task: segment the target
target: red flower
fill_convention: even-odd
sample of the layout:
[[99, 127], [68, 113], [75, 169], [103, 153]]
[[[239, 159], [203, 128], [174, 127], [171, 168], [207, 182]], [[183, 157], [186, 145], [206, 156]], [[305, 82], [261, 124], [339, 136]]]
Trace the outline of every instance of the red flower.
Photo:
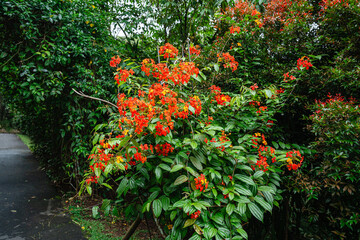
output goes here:
[[164, 55], [164, 58], [172, 58], [176, 56], [177, 56], [178, 52], [178, 51], [174, 46], [169, 43], [164, 44], [166, 45], [160, 47], [159, 53], [160, 55]]
[[208, 184], [207, 179], [206, 179], [204, 174], [201, 174], [199, 177], [194, 179], [196, 186], [196, 190], [197, 188], [198, 190], [199, 188], [200, 192], [206, 191], [204, 190], [208, 188]]
[[200, 55], [200, 51], [201, 53], [199, 45], [194, 46], [196, 47], [192, 46], [190, 47], [189, 50], [191, 55]]
[[220, 62], [224, 62], [224, 68], [231, 68], [233, 72], [237, 69], [238, 65], [238, 62], [236, 62], [234, 57], [232, 56], [227, 52], [228, 53], [223, 53], [221, 58], [218, 53], [218, 61]]
[[201, 211], [199, 210], [197, 211], [192, 214], [191, 215], [191, 219], [195, 219], [199, 217], [201, 213]]
[[231, 26], [230, 29], [230, 33], [233, 34], [236, 32], [239, 33], [240, 31], [240, 27], [235, 27]]
[[121, 58], [119, 58], [118, 54], [116, 58], [114, 55], [111, 59], [110, 64], [111, 67], [115, 67], [121, 62]]
[[258, 88], [257, 83], [256, 83], [249, 88], [252, 90], [254, 90]]
[[309, 61], [310, 59], [308, 57], [304, 56], [303, 57], [298, 59], [297, 62], [297, 67], [299, 71], [302, 68], [300, 67], [306, 68], [306, 70], [310, 69], [308, 68], [313, 66]]

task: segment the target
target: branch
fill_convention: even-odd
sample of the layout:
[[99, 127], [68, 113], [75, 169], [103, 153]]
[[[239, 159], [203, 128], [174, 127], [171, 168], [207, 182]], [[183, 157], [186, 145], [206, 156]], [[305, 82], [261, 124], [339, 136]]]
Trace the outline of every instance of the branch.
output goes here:
[[118, 109], [118, 106], [113, 103], [110, 102], [106, 100], [94, 97], [89, 96], [81, 92], [76, 91], [73, 87], [72, 89], [73, 91], [80, 96], [91, 99], [101, 101], [106, 103]]
[[20, 50], [20, 47], [17, 52], [9, 59], [3, 64], [0, 66], [0, 68], [4, 66], [18, 54]]
[[159, 224], [158, 218], [155, 217], [155, 215], [153, 215], [155, 222], [161, 235], [163, 239], [166, 239], [166, 236], [163, 231], [160, 225]]

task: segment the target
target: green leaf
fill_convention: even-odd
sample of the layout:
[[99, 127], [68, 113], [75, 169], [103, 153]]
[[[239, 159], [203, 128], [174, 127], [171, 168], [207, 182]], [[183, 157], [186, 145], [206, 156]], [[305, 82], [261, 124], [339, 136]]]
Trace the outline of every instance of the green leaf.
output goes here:
[[244, 203], [239, 203], [237, 207], [237, 211], [238, 211], [240, 215], [245, 215], [246, 211], [246, 204]]
[[86, 189], [89, 195], [93, 194], [92, 193], [92, 189], [90, 185], [86, 185]]
[[237, 231], [243, 238], [248, 239], [248, 235], [246, 231], [244, 229], [240, 228], [238, 228]]
[[170, 220], [173, 221], [177, 214], [177, 211], [175, 210], [176, 211], [172, 211], [170, 215]]
[[199, 174], [192, 168], [188, 166], [188, 167], [185, 168], [187, 171], [195, 177], [197, 177], [195, 178], [199, 177]]
[[112, 188], [109, 184], [105, 183], [100, 184], [110, 189], [112, 189]]
[[92, 209], [92, 214], [93, 218], [97, 218], [99, 215], [99, 206], [94, 206]]
[[252, 177], [256, 179], [261, 177], [266, 173], [264, 171], [260, 170], [254, 173], [256, 174], [252, 175], [254, 176]]
[[111, 200], [109, 199], [103, 199], [103, 201], [102, 205], [100, 209], [103, 211], [104, 211], [110, 206]]
[[95, 134], [95, 137], [93, 138], [93, 142], [92, 140], [93, 145], [97, 144], [100, 136], [98, 133], [96, 136]]
[[238, 165], [237, 168], [240, 169], [247, 170], [252, 172], [253, 170], [250, 166], [242, 164], [240, 165]]
[[234, 177], [243, 182], [250, 185], [255, 185], [255, 183], [251, 177], [245, 175], [239, 174], [235, 174]]
[[209, 228], [204, 228], [204, 235], [207, 239], [211, 239], [212, 238], [217, 234], [217, 230], [213, 227], [207, 227]]
[[108, 164], [105, 169], [104, 172], [105, 176], [109, 175], [107, 174], [111, 172], [113, 168], [113, 164]]
[[182, 200], [178, 200], [180, 201], [175, 202], [173, 206], [175, 208], [183, 208], [183, 207], [186, 203], [186, 201]]
[[272, 203], [273, 203], [274, 199], [272, 194], [268, 192], [263, 192], [265, 191], [262, 192], [264, 196], [267, 201], [267, 202]]
[[158, 199], [157, 199], [153, 201], [152, 205], [152, 209], [155, 216], [157, 218], [161, 215], [162, 209], [162, 202]]
[[156, 167], [155, 170], [155, 175], [157, 180], [160, 180], [162, 176], [162, 171], [160, 167]]
[[186, 154], [187, 153], [182, 151], [177, 154], [186, 159], [188, 159], [188, 155]]
[[190, 160], [195, 167], [199, 170], [202, 171], [203, 169], [202, 165], [198, 158], [192, 157], [190, 157]]
[[279, 146], [276, 142], [272, 141], [272, 145], [276, 148], [280, 147]]
[[[190, 238], [188, 239], [190, 240], [201, 240], [201, 237], [198, 235], [194, 235]], [[195, 231], [196, 231], [195, 224], [197, 226], [195, 223], [194, 226]]]
[[116, 191], [119, 197], [120, 196], [121, 196], [123, 192], [124, 192], [128, 185], [128, 179], [125, 177], [121, 182], [118, 187]]
[[235, 205], [231, 203], [229, 203], [226, 207], [226, 211], [229, 216], [232, 214], [235, 209]]
[[[198, 236], [203, 234], [203, 231], [201, 227], [196, 224], [193, 225], [195, 231], [197, 231], [195, 232], [200, 235], [196, 235], [198, 238], [194, 238], [194, 239], [198, 239], [201, 240], [201, 238], [202, 237]], [[189, 240], [193, 238], [194, 236], [193, 237], [189, 239]]]
[[215, 63], [214, 66], [215, 71], [218, 72], [219, 70], [219, 64]]
[[163, 170], [171, 172], [169, 171], [171, 171], [171, 167], [166, 164], [162, 163], [163, 164], [159, 164], [158, 166], [163, 169]]
[[178, 164], [174, 166], [173, 167], [170, 172], [172, 172], [170, 173], [176, 172], [184, 168], [185, 167], [181, 164]]
[[244, 188], [243, 186], [237, 185], [235, 186], [235, 190], [239, 193], [243, 195], [250, 196], [252, 196], [252, 192], [248, 189]]
[[283, 149], [285, 149], [285, 144], [283, 142], [279, 142], [280, 147]]
[[184, 228], [185, 228], [194, 224], [196, 220], [197, 219], [187, 219], [183, 227]]
[[161, 197], [162, 207], [164, 210], [165, 211], [167, 211], [170, 205], [170, 198], [168, 197]]
[[231, 234], [230, 230], [226, 228], [222, 227], [219, 227], [218, 230], [218, 234], [219, 234], [224, 238], [228, 238]]
[[180, 176], [175, 180], [174, 185], [179, 185], [187, 181], [188, 179], [189, 178], [185, 175], [182, 175]]
[[273, 94], [272, 95], [272, 91], [268, 89], [264, 89], [265, 95], [268, 97], [266, 98], [271, 98]]
[[198, 145], [197, 142], [193, 141], [191, 141], [190, 144], [193, 149], [196, 149]]
[[215, 222], [220, 225], [224, 225], [225, 221], [224, 223], [224, 218], [223, 214], [219, 213], [216, 213], [215, 215], [210, 218]]
[[263, 221], [263, 214], [262, 210], [254, 203], [252, 202], [248, 204], [248, 207], [250, 211], [254, 217], [261, 221]]
[[261, 186], [257, 189], [259, 190], [257, 191], [268, 192], [275, 194], [275, 192], [273, 188], [268, 186]]
[[167, 157], [162, 157], [161, 160], [168, 163], [173, 164], [174, 162], [174, 160]]
[[101, 169], [99, 168], [95, 168], [95, 174], [98, 178], [101, 174]]
[[266, 210], [270, 212], [272, 211], [272, 206], [261, 197], [259, 196], [255, 196], [254, 200], [258, 203]]

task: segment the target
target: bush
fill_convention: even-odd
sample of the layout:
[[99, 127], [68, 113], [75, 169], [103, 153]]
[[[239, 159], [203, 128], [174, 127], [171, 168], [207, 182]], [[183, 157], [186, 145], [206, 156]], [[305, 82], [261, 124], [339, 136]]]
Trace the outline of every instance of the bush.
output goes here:
[[[201, 235], [208, 239], [221, 239], [231, 237], [235, 239], [248, 238], [243, 226], [253, 216], [262, 222], [266, 211], [271, 212], [274, 205], [279, 206], [281, 174], [285, 171], [295, 171], [301, 166], [303, 158], [299, 150], [277, 150], [269, 145], [264, 134], [271, 135], [272, 117], [284, 103], [287, 96], [283, 90], [269, 89], [261, 89], [255, 84], [251, 86], [243, 86], [240, 94], [223, 93], [219, 87], [213, 85], [209, 88], [204, 87], [209, 76], [204, 75], [193, 63], [176, 58], [178, 50], [168, 43], [159, 49], [166, 61], [157, 64], [151, 59], [144, 59], [141, 68], [146, 78], [136, 76], [131, 68], [117, 68], [115, 79], [119, 85], [132, 84], [133, 93], [132, 97], [119, 93], [117, 99], [118, 113], [112, 115], [112, 120], [107, 124], [102, 124], [95, 128], [96, 133], [93, 143], [100, 143], [94, 146], [93, 152], [90, 156], [90, 169], [82, 185], [91, 194], [93, 189], [92, 184], [97, 183], [115, 191], [119, 202], [123, 202], [125, 198], [132, 198], [125, 213], [152, 212], [156, 222], [161, 221], [161, 226], [167, 225], [163, 230], [169, 239], [201, 239]], [[214, 74], [220, 74], [228, 68], [234, 70], [237, 63], [229, 54], [211, 64]], [[117, 67], [121, 60], [118, 56], [112, 58], [110, 65]], [[284, 88], [291, 88], [291, 82], [283, 82]], [[140, 86], [135, 97], [136, 86]], [[200, 81], [195, 85], [190, 81]]]

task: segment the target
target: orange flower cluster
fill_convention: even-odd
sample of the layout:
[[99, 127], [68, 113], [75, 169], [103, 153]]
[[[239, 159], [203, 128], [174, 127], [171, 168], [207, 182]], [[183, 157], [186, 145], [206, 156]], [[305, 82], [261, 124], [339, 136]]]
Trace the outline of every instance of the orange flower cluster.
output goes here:
[[255, 106], [253, 107], [260, 106], [260, 102], [258, 101], [252, 100], [254, 101], [250, 101], [249, 104], [251, 106]]
[[102, 171], [104, 171], [108, 163], [113, 156], [112, 154], [106, 154], [104, 150], [105, 149], [99, 149], [99, 150], [98, 154], [91, 154], [89, 157], [89, 159], [94, 159], [94, 162], [90, 167], [93, 172], [95, 172], [95, 168], [99, 168]]
[[303, 57], [298, 59], [297, 62], [297, 67], [299, 71], [302, 68], [300, 67], [306, 68], [306, 70], [310, 69], [308, 68], [314, 66], [310, 63], [309, 59], [310, 60], [307, 56], [303, 56]]
[[291, 81], [297, 79], [293, 76], [288, 74], [290, 73], [288, 72], [284, 74], [284, 80], [282, 81], [287, 82], [288, 82], [288, 77]]
[[295, 150], [287, 152], [286, 157], [288, 158], [287, 161], [287, 166], [289, 171], [293, 170], [295, 171], [301, 166], [304, 159], [304, 158], [300, 153], [298, 150]]
[[234, 34], [235, 32], [240, 33], [240, 27], [237, 27], [231, 26], [230, 29], [229, 28], [231, 34]]
[[196, 189], [199, 189], [200, 191], [201, 192], [206, 191], [204, 190], [208, 188], [208, 183], [207, 179], [206, 179], [204, 174], [201, 174], [199, 177], [194, 179], [196, 185]]
[[198, 211], [197, 211], [192, 214], [191, 215], [191, 219], [196, 219], [200, 216], [201, 212], [199, 209]]
[[142, 61], [142, 65], [141, 70], [147, 75], [145, 76], [150, 76], [150, 72], [153, 65], [155, 65], [155, 63], [153, 59], [145, 59]]
[[142, 61], [142, 65], [141, 70], [148, 76], [150, 76], [150, 74], [159, 81], [172, 81], [175, 85], [188, 83], [192, 75], [196, 75], [197, 76], [199, 72], [199, 70], [195, 65], [195, 63], [191, 62], [180, 62], [177, 67], [176, 65], [173, 69], [169, 69], [165, 63], [163, 63], [155, 64], [154, 60], [150, 59], [146, 59]]
[[[256, 148], [257, 148], [258, 152], [258, 156], [259, 158], [255, 164], [259, 167], [258, 168], [265, 172], [267, 171], [269, 166], [268, 162], [268, 158], [271, 158], [273, 164], [276, 160], [275, 153], [275, 149], [271, 147], [267, 147], [267, 142], [266, 142], [264, 134], [256, 133], [252, 136], [254, 137], [252, 140], [253, 146], [251, 147]], [[251, 167], [255, 170], [254, 166]]]
[[197, 46], [190, 46], [189, 51], [190, 51], [190, 55], [195, 55], [199, 56], [201, 51], [199, 45], [195, 45]]
[[196, 67], [194, 62], [180, 62], [178, 66], [179, 67], [174, 67], [169, 75], [169, 80], [173, 81], [175, 85], [182, 83], [183, 84], [188, 83], [192, 75], [196, 75], [197, 76], [199, 72], [199, 69]]
[[120, 85], [120, 81], [125, 82], [126, 82], [126, 81], [129, 76], [129, 75], [133, 75], [134, 73], [134, 72], [131, 68], [130, 70], [118, 68], [118, 70], [117, 68], [118, 74], [116, 74], [114, 78], [116, 81], [118, 85]]
[[117, 67], [117, 65], [121, 62], [121, 58], [119, 58], [118, 54], [116, 58], [114, 55], [111, 59], [110, 64], [111, 67]]
[[241, 20], [242, 19], [244, 15], [249, 15], [255, 10], [255, 6], [250, 4], [248, 1], [236, 1], [234, 7], [230, 8], [226, 8], [226, 13], [224, 14], [231, 16], [231, 18], [235, 18], [239, 20]]
[[[195, 96], [186, 101], [178, 97], [177, 93], [169, 89], [167, 85], [158, 83], [154, 83], [150, 88], [148, 92], [140, 91], [139, 94], [139, 98], [134, 97], [126, 98], [124, 93], [118, 95], [118, 102], [117, 104], [120, 116], [123, 116], [120, 120], [119, 127], [122, 128], [122, 124], [127, 125], [126, 129], [135, 128], [135, 133], [140, 134], [144, 131], [144, 128], [148, 126], [151, 119], [158, 117], [161, 120], [156, 123], [154, 135], [157, 136], [166, 136], [174, 126], [173, 118], [182, 118], [184, 119], [193, 114], [198, 115], [201, 111], [201, 102], [199, 97]], [[194, 109], [194, 113], [189, 110], [190, 106]]]
[[[225, 105], [227, 101], [228, 102], [232, 101], [231, 100], [231, 97], [227, 95], [221, 94], [221, 88], [214, 85], [209, 88], [210, 89], [212, 94], [215, 94], [215, 97], [214, 97], [216, 101], [219, 105]], [[213, 101], [212, 99], [211, 103]]]
[[[204, 122], [206, 126], [210, 125], [213, 120], [213, 117], [209, 116], [208, 117], [207, 121]], [[201, 121], [200, 120], [200, 122], [201, 122]]]
[[277, 92], [275, 93], [279, 94], [284, 93], [284, 89], [282, 88], [279, 89], [275, 91]]
[[155, 151], [156, 149], [157, 154], [161, 155], [165, 157], [166, 156], [168, 156], [169, 152], [173, 152], [174, 148], [168, 143], [164, 143], [166, 144], [157, 144], [155, 147]]
[[258, 110], [257, 109], [256, 113], [261, 114], [261, 112], [263, 112], [267, 110], [267, 107], [265, 106], [260, 106]]
[[166, 43], [165, 45], [160, 47], [159, 53], [160, 55], [164, 55], [165, 60], [166, 59], [168, 58], [172, 58], [176, 57], [178, 53], [178, 49], [177, 49], [172, 45], [170, 43]]
[[234, 60], [236, 59], [232, 56], [227, 52], [228, 53], [223, 53], [221, 57], [220, 58], [219, 54], [217, 55], [219, 63], [220, 62], [224, 62], [224, 68], [231, 68], [233, 73], [237, 68], [239, 63]]

